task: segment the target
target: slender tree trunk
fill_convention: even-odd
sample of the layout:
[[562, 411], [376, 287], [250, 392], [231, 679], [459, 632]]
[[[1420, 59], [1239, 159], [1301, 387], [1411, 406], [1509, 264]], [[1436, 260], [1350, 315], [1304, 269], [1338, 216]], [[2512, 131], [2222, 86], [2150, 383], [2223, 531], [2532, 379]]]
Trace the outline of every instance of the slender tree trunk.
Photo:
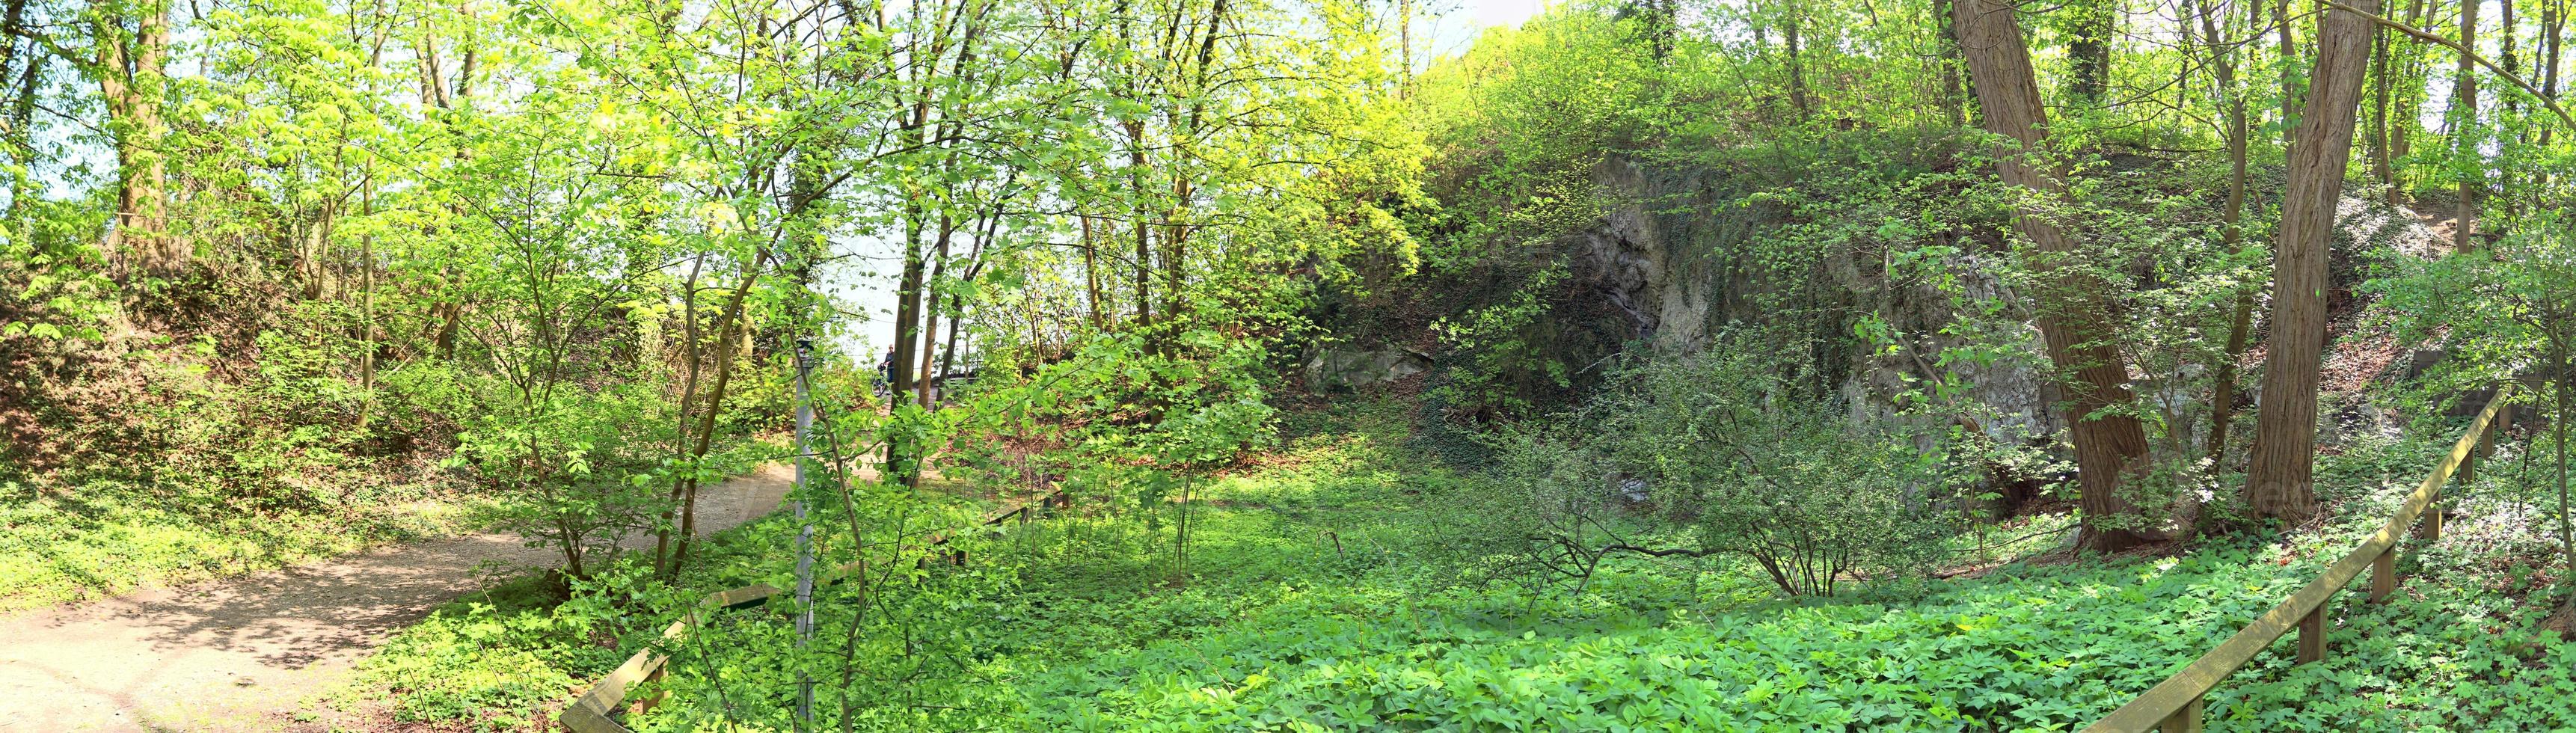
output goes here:
[[[2464, 51], [2458, 55], [2454, 98], [2455, 144], [2461, 165], [2461, 179], [2458, 185], [2454, 239], [2455, 251], [2468, 252], [2476, 248], [2473, 237], [2476, 189], [2482, 185], [2480, 170], [2484, 164], [2476, 143], [2477, 115], [2477, 82], [2474, 75], [2472, 54]], [[2476, 13], [2480, 0], [2460, 0], [2461, 45], [2468, 49], [2475, 49]]]
[[1187, 203], [1193, 191], [1185, 180], [1175, 180], [1173, 189], [1174, 203], [1166, 212], [1165, 218], [1168, 223], [1164, 228], [1162, 261], [1165, 305], [1162, 312], [1167, 323], [1175, 323], [1188, 309], [1185, 268], [1188, 240], [1191, 230], [1182, 221], [1186, 214]]
[[951, 294], [950, 299], [950, 310], [955, 314], [950, 317], [950, 325], [945, 342], [941, 350], [942, 357], [938, 369], [934, 372], [943, 380], [953, 373], [962, 332], [965, 325], [962, 295]]
[[2372, 117], [2370, 150], [2373, 175], [2386, 190], [2385, 199], [2392, 207], [2400, 204], [2400, 196], [2394, 178], [2392, 159], [2392, 143], [2389, 118], [2393, 86], [2391, 57], [2394, 53], [2395, 38], [2392, 33], [2384, 29], [2373, 28], [2372, 83]]
[[1802, 44], [1801, 32], [1803, 23], [1801, 9], [1795, 0], [1785, 4], [1784, 37], [1787, 53], [1786, 68], [1790, 98], [1798, 120], [1803, 122], [1812, 116], [1811, 104], [1803, 73]]
[[[2499, 38], [2501, 55], [2499, 60], [2506, 76], [2521, 79], [2517, 48], [2518, 35], [2514, 0], [2499, 0], [2500, 12]], [[2516, 142], [2527, 142], [2528, 138], [2522, 136], [2529, 128], [2518, 121], [2519, 97], [2509, 92], [2498, 95], [2499, 102], [2505, 112], [2499, 124], [2509, 124], [2522, 129], [2512, 139]], [[2499, 191], [2516, 191], [2515, 168], [2511, 163], [2516, 157], [2513, 150], [2500, 151], [2498, 161]], [[2513, 221], [2521, 211], [2516, 197], [2508, 195], [2501, 198], [2506, 221]]]
[[1151, 296], [1152, 260], [1149, 233], [1152, 228], [1147, 212], [1143, 181], [1144, 170], [1147, 164], [1141, 121], [1130, 121], [1124, 125], [1129, 139], [1131, 194], [1136, 199], [1132, 209], [1135, 220], [1131, 225], [1134, 230], [1134, 260], [1132, 264], [1137, 311], [1135, 321], [1138, 331], [1150, 331], [1153, 325]]
[[912, 367], [916, 353], [917, 329], [921, 320], [921, 298], [926, 266], [921, 235], [927, 215], [918, 204], [908, 205], [904, 267], [899, 280], [895, 317], [894, 354], [890, 362], [893, 373], [888, 375], [891, 395], [909, 394], [913, 388]]
[[1965, 112], [1965, 96], [1959, 71], [1961, 63], [1952, 19], [1951, 0], [1934, 0], [1934, 14], [1940, 37], [1938, 41], [1939, 53], [1936, 61], [1938, 65], [1942, 104], [1950, 127], [1955, 128], [1965, 127], [1967, 123]]
[[2562, 561], [2572, 572], [2576, 572], [2576, 522], [2571, 522], [2568, 447], [2568, 429], [2571, 386], [2569, 382], [2571, 363], [2569, 356], [2565, 319], [2561, 317], [2559, 324], [2550, 328], [2552, 359], [2557, 372], [2553, 380], [2553, 416], [2552, 425], [2558, 510], [2558, 531], [2562, 546]]
[[[715, 359], [713, 381], [703, 398], [696, 415], [695, 444], [690, 451], [690, 461], [702, 460], [711, 449], [717, 419], [728, 392], [736, 346], [743, 340], [737, 334], [744, 331], [744, 307], [750, 291], [757, 280], [764, 258], [756, 258], [742, 276], [720, 317], [714, 354]], [[679, 520], [676, 533], [676, 544], [664, 577], [675, 577], [683, 568], [694, 537], [694, 511], [700, 483], [694, 472], [679, 482]]]
[[1081, 220], [1083, 243], [1083, 266], [1088, 304], [1089, 319], [1094, 329], [1105, 329], [1107, 324], [1103, 308], [1102, 290], [1098, 276], [1097, 251], [1099, 241], [1108, 237], [1094, 237], [1092, 217], [1082, 216]]
[[[932, 395], [938, 375], [932, 372], [942, 313], [938, 308], [938, 294], [933, 291], [927, 293], [923, 304], [926, 324], [922, 333], [915, 389], [915, 397], [918, 404], [926, 408], [932, 405]], [[936, 286], [944, 277], [955, 229], [953, 218], [943, 213], [940, 222], [940, 232], [937, 238], [935, 262], [926, 289]]]
[[[2560, 59], [2560, 48], [2566, 13], [2563, 0], [2543, 0], [2541, 48], [2539, 52], [2542, 76], [2541, 97], [2552, 102], [2556, 102]], [[2552, 142], [2555, 125], [2543, 125], [2538, 136], [2539, 146], [2545, 150]], [[2550, 180], [2548, 169], [2544, 167], [2536, 175], [2534, 189], [2547, 191]]]
[[[359, 424], [362, 434], [371, 416], [375, 392], [378, 339], [375, 312], [375, 262], [373, 256], [374, 233], [372, 225], [366, 234], [360, 238], [359, 264], [361, 276], [361, 297], [360, 386], [365, 399], [361, 402]], [[373, 211], [372, 200], [373, 184], [371, 179], [361, 194], [361, 214], [372, 219]]]
[[1415, 73], [1414, 46], [1411, 32], [1414, 12], [1414, 0], [1396, 0], [1398, 15], [1399, 60], [1402, 66], [1402, 72], [1399, 90], [1400, 98], [1411, 98], [1413, 89]]
[[[2208, 0], [2198, 0], [2202, 32], [2213, 72], [2227, 109], [2226, 144], [2231, 170], [2227, 202], [2223, 217], [2224, 247], [2232, 257], [2244, 247], [2242, 219], [2246, 193], [2250, 139], [2249, 111], [2242, 92], [2235, 87], [2235, 49], [2221, 45], [2230, 42]], [[2238, 364], [2249, 347], [2254, 292], [2247, 288], [2237, 293], [2225, 348], [2218, 362], [2211, 406], [2212, 418], [2204, 453], [2214, 464], [2223, 457], [2233, 422], [2238, 378]]]
[[[2045, 213], [2027, 210], [2016, 214], [2013, 224], [2039, 253], [2048, 283], [2037, 322], [2057, 370], [2072, 374], [2063, 406], [2077, 457], [2086, 547], [2106, 552], [2122, 549], [2150, 540], [2157, 534], [2130, 523], [2139, 521], [2136, 510], [2120, 487], [2124, 477], [2149, 448], [2139, 421], [2127, 415], [2099, 413], [2131, 401], [2122, 355], [2108, 345], [2113, 335], [2101, 297], [2103, 284], [2084, 275], [2084, 268], [2062, 261], [2082, 254], [2073, 240]], [[1979, 96], [1986, 130], [2012, 139], [2019, 147], [1997, 150], [1998, 169], [2004, 181], [2049, 196], [2060, 195], [2063, 186], [2043, 160], [2045, 113], [2013, 5], [2003, 0], [1953, 0], [1955, 28]]]
[[[2293, 524], [2309, 520], [2317, 510], [2311, 476], [2321, 353], [2326, 337], [2327, 254], [2334, 216], [2350, 157], [2355, 115], [2368, 59], [2371, 21], [2347, 11], [2331, 9], [2322, 24], [2308, 103], [2287, 158], [2287, 183], [2274, 259], [2275, 282], [2262, 396], [2245, 497], [2254, 516], [2279, 518]], [[2379, 0], [2352, 0], [2351, 5], [2368, 13], [2378, 12]]]
[[[2399, 76], [2410, 81], [2395, 105], [2397, 112], [2392, 114], [2391, 151], [2393, 159], [2404, 160], [2410, 156], [2412, 133], [2418, 125], [2424, 91], [2418, 82], [2422, 79], [2424, 58], [2421, 40], [2409, 35], [2404, 39], [2409, 48], [2394, 65], [2398, 67]], [[2427, 12], [2427, 0], [2409, 0], [2407, 24], [2422, 28]]]
[[2282, 143], [2285, 148], [2290, 144], [2298, 107], [2299, 93], [2297, 86], [2295, 59], [2297, 55], [2294, 32], [2295, 19], [2292, 14], [2289, 0], [2277, 0], [2275, 7], [2277, 51], [2282, 61], [2279, 67], [2280, 111]]

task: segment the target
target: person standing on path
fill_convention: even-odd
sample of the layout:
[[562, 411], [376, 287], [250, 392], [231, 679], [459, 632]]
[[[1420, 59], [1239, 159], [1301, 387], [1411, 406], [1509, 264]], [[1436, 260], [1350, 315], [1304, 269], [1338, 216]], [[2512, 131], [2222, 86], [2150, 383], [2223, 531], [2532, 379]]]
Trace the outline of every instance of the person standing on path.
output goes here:
[[886, 396], [890, 383], [891, 374], [895, 366], [895, 349], [889, 345], [877, 366], [877, 372], [872, 385], [873, 391], [880, 397]]

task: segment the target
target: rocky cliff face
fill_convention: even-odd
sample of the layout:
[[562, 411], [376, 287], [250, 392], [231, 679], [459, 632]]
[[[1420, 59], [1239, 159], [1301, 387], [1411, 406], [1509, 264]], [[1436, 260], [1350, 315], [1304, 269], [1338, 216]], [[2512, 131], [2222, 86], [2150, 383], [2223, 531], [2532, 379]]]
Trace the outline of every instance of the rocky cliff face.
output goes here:
[[[1894, 412], [1893, 396], [1909, 388], [1906, 378], [1933, 379], [1950, 372], [1971, 388], [1966, 397], [1994, 407], [1995, 415], [1975, 426], [2001, 441], [2020, 442], [2025, 435], [2047, 435], [2060, 426], [2047, 406], [2038, 363], [2024, 357], [1979, 364], [1935, 365], [1940, 352], [1964, 340], [1939, 333], [1960, 318], [1953, 305], [1961, 300], [2014, 303], [2011, 293], [1981, 265], [1979, 253], [1963, 252], [1943, 266], [1962, 276], [1947, 293], [1926, 282], [1890, 283], [1881, 261], [1863, 262], [1846, 253], [1824, 263], [1804, 282], [1788, 282], [1738, 261], [1778, 220], [1779, 212], [1720, 204], [1723, 182], [1704, 172], [1655, 170], [1614, 159], [1598, 167], [1594, 177], [1618, 204], [1589, 228], [1573, 233], [1566, 240], [1574, 297], [1596, 297], [1626, 316], [1623, 326], [1654, 349], [1697, 349], [1727, 323], [1765, 323], [1780, 316], [1763, 308], [1761, 295], [1806, 287], [1810, 311], [1848, 313], [1810, 326], [1817, 338], [1848, 342], [1858, 313], [1878, 313], [1905, 339], [1893, 353], [1850, 348], [1823, 349], [1820, 366], [1834, 377], [1856, 420], [1882, 419]], [[2028, 341], [2030, 357], [2038, 355], [2038, 332], [2025, 324], [2003, 338]]]
[[[1833, 349], [1817, 354], [1856, 421], [1885, 420], [1896, 412], [1895, 396], [1911, 388], [1911, 381], [1953, 377], [1967, 389], [1960, 397], [1985, 406], [1985, 417], [1971, 426], [1998, 441], [2017, 444], [2058, 433], [2065, 425], [2056, 411], [2039, 332], [2024, 319], [2020, 298], [1991, 273], [1989, 248], [1968, 242], [1928, 241], [1900, 246], [1955, 244], [1957, 251], [1932, 267], [1955, 278], [1942, 289], [1920, 279], [1891, 279], [1885, 262], [1847, 252], [1826, 260], [1806, 282], [1786, 283], [1745, 274], [1759, 270], [1735, 261], [1781, 220], [1781, 213], [1721, 204], [1724, 181], [1708, 172], [1656, 170], [1613, 159], [1598, 166], [1594, 177], [1617, 203], [1591, 226], [1567, 235], [1564, 244], [1571, 282], [1566, 297], [1596, 299], [1595, 307], [1559, 310], [1605, 314], [1631, 339], [1659, 349], [1697, 349], [1728, 322], [1759, 323], [1782, 316], [1759, 308], [1757, 295], [1804, 287], [1811, 310], [1853, 314], [1830, 323], [1813, 324], [1814, 336], [1849, 342], [1859, 313], [1876, 313], [1900, 336], [1895, 350]], [[2348, 194], [2339, 209], [2338, 240], [2333, 248], [2339, 337], [2362, 319], [2351, 318], [2367, 304], [2354, 299], [2349, 290], [2363, 275], [2360, 262], [2377, 256], [2427, 256], [2443, 249], [2438, 236], [2410, 213], [2365, 196]], [[1989, 330], [1978, 341], [2020, 345], [1993, 361], [1937, 363], [1940, 353], [1969, 340], [1943, 331], [1964, 325]], [[2164, 389], [2141, 376], [2141, 396], [2181, 405], [2207, 399], [2189, 386]], [[1999, 304], [2004, 318], [1959, 313], [1962, 304]], [[2258, 382], [2250, 373], [2242, 382], [2249, 388]], [[2352, 365], [2378, 374], [2378, 366]]]
[[1594, 227], [1573, 233], [1566, 244], [1573, 280], [1627, 316], [1634, 339], [1674, 348], [1690, 348], [1706, 337], [1713, 325], [1724, 322], [1716, 308], [1721, 289], [1719, 261], [1749, 234], [1751, 222], [1741, 217], [1723, 217], [1713, 210], [1711, 182], [1696, 172], [1649, 171], [1619, 159], [1599, 165], [1595, 179], [1623, 203], [1609, 211]]

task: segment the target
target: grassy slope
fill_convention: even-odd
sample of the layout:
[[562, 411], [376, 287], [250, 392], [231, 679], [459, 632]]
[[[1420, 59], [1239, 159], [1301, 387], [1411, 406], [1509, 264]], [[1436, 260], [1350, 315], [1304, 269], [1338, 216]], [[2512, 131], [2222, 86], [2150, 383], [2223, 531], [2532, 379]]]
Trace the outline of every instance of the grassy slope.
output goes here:
[[[2159, 680], [2294, 589], [2376, 520], [2427, 461], [2424, 445], [2364, 445], [2327, 464], [2346, 521], [2288, 543], [2213, 541], [2178, 557], [2008, 567], [1975, 579], [1894, 585], [1827, 602], [1772, 600], [1759, 581], [1721, 566], [1621, 564], [1579, 598], [1557, 590], [1431, 583], [1417, 558], [1438, 552], [1436, 514], [1416, 509], [1451, 479], [1407, 448], [1405, 409], [1381, 403], [1299, 417], [1290, 449], [1272, 467], [1205, 487], [1188, 582], [1174, 585], [1167, 547], [1125, 522], [1067, 517], [980, 541], [974, 577], [1009, 577], [953, 607], [972, 620], [963, 691], [943, 704], [869, 718], [885, 728], [933, 722], [1010, 730], [1675, 729], [2061, 730], [2080, 726]], [[2339, 597], [2328, 663], [2291, 667], [2286, 641], [2210, 698], [2212, 728], [2245, 730], [2523, 730], [2576, 719], [2576, 649], [2536, 630], [2540, 600], [2520, 598], [2540, 581], [2509, 558], [2530, 551], [2519, 524], [2467, 522], [2441, 545], [2412, 548], [2400, 565], [2409, 580], [2392, 604], [2368, 606], [2357, 592]], [[560, 610], [462, 603], [407, 633], [369, 667], [415, 702], [431, 687], [448, 690], [435, 706], [406, 703], [408, 716], [525, 720], [625, 655], [590, 645]], [[676, 670], [722, 669], [735, 711], [784, 706], [792, 687], [756, 653], [717, 653]], [[685, 681], [649, 727], [702, 725], [722, 705]], [[737, 649], [780, 643], [777, 617], [754, 615], [728, 632]], [[746, 541], [724, 561], [740, 574], [777, 561]], [[2506, 516], [2505, 502], [2472, 498], [2490, 518]]]

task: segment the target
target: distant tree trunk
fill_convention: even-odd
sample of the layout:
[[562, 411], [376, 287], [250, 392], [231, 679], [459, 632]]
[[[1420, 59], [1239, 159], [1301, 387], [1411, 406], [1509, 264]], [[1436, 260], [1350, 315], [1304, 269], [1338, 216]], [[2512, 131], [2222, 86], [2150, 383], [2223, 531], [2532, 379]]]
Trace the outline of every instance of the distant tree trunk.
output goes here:
[[[2561, 44], [2566, 14], [2563, 4], [2566, 0], [2546, 0], [2543, 5], [2543, 30], [2541, 55], [2543, 67], [2542, 96], [2554, 102], [2557, 98]], [[2542, 126], [2538, 143], [2545, 148], [2551, 141], [2555, 125]], [[2548, 178], [2545, 168], [2539, 179], [2544, 189]]]
[[1651, 58], [1659, 63], [1667, 60], [1672, 49], [1676, 29], [1678, 8], [1675, 0], [1632, 0], [1623, 7], [1622, 15], [1632, 15], [1641, 19], [1649, 46]]
[[1941, 37], [1938, 41], [1939, 53], [1937, 59], [1943, 107], [1950, 126], [1955, 129], [1967, 125], [1965, 113], [1965, 97], [1959, 72], [1960, 60], [1952, 18], [1951, 0], [1934, 0], [1935, 19]]
[[[2520, 78], [2517, 44], [2518, 34], [2513, 0], [2499, 0], [2500, 12], [2500, 61], [2505, 77]], [[2502, 164], [2510, 153], [2500, 154], [2498, 170], [2500, 190], [2516, 191], [2514, 166]], [[2498, 95], [2499, 102], [2505, 111], [2504, 120], [2514, 120], [2519, 114], [2519, 96], [2509, 92]], [[2516, 218], [2520, 210], [2518, 198], [2506, 195], [2501, 202], [2505, 209], [2505, 221], [2511, 221]], [[2517, 135], [2517, 143], [2528, 140]], [[2526, 132], [2529, 126], [2516, 124]]]
[[940, 219], [940, 232], [936, 239], [935, 257], [930, 276], [924, 285], [925, 294], [920, 302], [926, 322], [922, 332], [914, 394], [917, 404], [930, 407], [937, 374], [932, 371], [942, 314], [938, 307], [939, 296], [935, 289], [945, 277], [945, 269], [949, 259], [956, 224], [951, 216], [943, 214]]
[[[2475, 143], [2477, 83], [2473, 71], [2473, 55], [2465, 50], [2458, 55], [2453, 108], [2457, 127], [2454, 132], [2457, 155], [2461, 156], [2461, 179], [2458, 186], [2454, 239], [2455, 251], [2466, 252], [2474, 250], [2473, 230], [2475, 215], [2475, 190], [2482, 182], [2477, 170], [2483, 166], [2482, 156]], [[2465, 49], [2475, 49], [2476, 13], [2480, 0], [2460, 0], [2461, 46]]]
[[[2081, 541], [2088, 548], [2110, 552], [2143, 543], [2156, 535], [2139, 527], [2103, 525], [2108, 518], [2139, 521], [2136, 509], [2120, 489], [2124, 476], [2149, 449], [2141, 424], [2127, 414], [2096, 415], [2105, 409], [2130, 402], [2124, 358], [2107, 344], [2112, 335], [2101, 296], [2104, 285], [2061, 260], [2080, 254], [2075, 243], [2043, 212], [2024, 210], [2015, 217], [2014, 226], [2040, 251], [2049, 281], [2038, 322], [2053, 364], [2061, 371], [2074, 373], [2063, 405], [2077, 458], [2084, 528]], [[2020, 149], [2000, 149], [1996, 158], [2004, 182], [2054, 196], [2063, 186], [2040, 158], [2046, 116], [2013, 5], [2005, 0], [1954, 0], [1954, 27], [1977, 90], [1986, 130], [2016, 140]]]
[[1106, 329], [1106, 322], [1102, 307], [1102, 295], [1097, 266], [1097, 249], [1099, 240], [1107, 237], [1095, 237], [1092, 218], [1087, 215], [1080, 217], [1082, 236], [1083, 267], [1088, 304], [1089, 319], [1094, 329]]
[[1401, 78], [1398, 89], [1400, 98], [1411, 98], [1414, 86], [1415, 70], [1413, 40], [1411, 32], [1414, 12], [1414, 0], [1396, 0], [1398, 16], [1399, 61], [1402, 68]]
[[[2410, 157], [2412, 133], [2419, 123], [2423, 90], [2419, 84], [2409, 84], [2404, 96], [2395, 101], [2396, 112], [2392, 113], [2391, 156], [2398, 161]], [[2424, 58], [2421, 40], [2409, 35], [2404, 39], [2409, 47], [2407, 52], [2401, 55], [2391, 54], [2397, 58], [2398, 75], [2408, 80], [2420, 80]], [[2423, 27], [2427, 11], [2427, 0], [2410, 0], [2406, 24], [2415, 27]]]
[[1149, 331], [1153, 325], [1150, 281], [1152, 277], [1152, 254], [1149, 237], [1152, 226], [1148, 218], [1142, 177], [1147, 164], [1141, 121], [1131, 120], [1124, 124], [1130, 148], [1130, 194], [1136, 198], [1132, 210], [1136, 221], [1132, 223], [1134, 238], [1134, 282], [1137, 310], [1134, 323], [1140, 331]]
[[[919, 204], [907, 204], [903, 268], [899, 279], [895, 314], [894, 353], [890, 360], [889, 394], [893, 401], [911, 392], [914, 385], [913, 374], [921, 315], [926, 265], [922, 237], [928, 215]], [[888, 461], [897, 459], [890, 455]]]
[[[2371, 21], [2346, 10], [2331, 10], [2323, 21], [2307, 107], [2287, 156], [2287, 181], [2274, 257], [2274, 285], [2263, 389], [2245, 497], [2254, 516], [2279, 518], [2293, 524], [2306, 521], [2317, 512], [2311, 477], [2321, 354], [2326, 335], [2327, 254], [2335, 210], [2350, 158], [2356, 112], [2369, 53]], [[2352, 7], [2375, 15], [2379, 0], [2351, 0]]]
[[2277, 37], [2277, 52], [2283, 61], [2279, 68], [2280, 104], [2280, 118], [2282, 122], [2282, 145], [2290, 145], [2299, 96], [2294, 61], [2297, 55], [2294, 33], [2295, 19], [2291, 12], [2290, 0], [2277, 0], [2275, 10]]
[[2393, 86], [2391, 57], [2394, 53], [2395, 37], [2386, 29], [2373, 28], [2372, 75], [2372, 117], [2370, 149], [2373, 176], [2387, 190], [2385, 195], [2388, 205], [2395, 206], [2400, 204], [2399, 192], [2395, 184], [2392, 157], [2392, 142], [2389, 118]]
[[1787, 51], [1786, 66], [1790, 99], [1798, 120], [1803, 122], [1812, 115], [1811, 104], [1804, 77], [1803, 69], [1801, 29], [1803, 22], [1801, 10], [1797, 2], [1792, 1], [1785, 5], [1784, 39]]
[[[375, 398], [376, 362], [379, 341], [375, 310], [375, 286], [374, 234], [372, 226], [361, 238], [359, 248], [359, 264], [361, 275], [360, 387], [364, 398], [360, 405], [359, 426], [362, 432], [370, 419]], [[361, 193], [361, 215], [372, 219], [373, 213], [372, 195], [374, 187], [371, 174]]]
[[2110, 61], [2111, 39], [2116, 30], [2117, 0], [2077, 0], [2070, 8], [2077, 16], [2074, 32], [2068, 44], [2068, 54], [2073, 65], [2068, 88], [2069, 95], [2082, 106], [2088, 108], [2100, 106], [2106, 90]]

